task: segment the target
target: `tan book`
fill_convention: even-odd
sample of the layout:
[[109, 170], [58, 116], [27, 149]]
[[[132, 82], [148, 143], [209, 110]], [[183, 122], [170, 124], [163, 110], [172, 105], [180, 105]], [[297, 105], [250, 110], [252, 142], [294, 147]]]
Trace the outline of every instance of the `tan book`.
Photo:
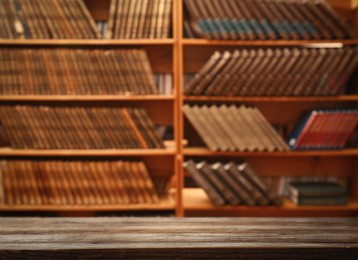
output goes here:
[[110, 3], [109, 15], [106, 36], [107, 39], [112, 39], [116, 28], [115, 29], [116, 20], [120, 18], [117, 17], [117, 10], [118, 0], [111, 0]]
[[162, 35], [158, 37], [160, 38], [170, 38], [170, 35], [172, 23], [172, 17], [173, 1], [171, 0], [165, 0], [164, 5], [163, 18], [161, 34]]
[[141, 4], [136, 6], [140, 7], [139, 15], [138, 20], [138, 25], [135, 38], [141, 39], [139, 38], [145, 38], [145, 34], [144, 30], [146, 26], [149, 26], [146, 23], [146, 17], [148, 10], [148, 5], [150, 0], [141, 0]]
[[140, 161], [138, 162], [133, 163], [133, 165], [137, 170], [139, 174], [140, 177], [144, 180], [145, 180], [145, 187], [148, 193], [150, 200], [151, 203], [157, 203], [159, 202], [159, 198], [152, 180], [150, 175], [146, 167], [144, 162]]
[[190, 123], [198, 133], [204, 142], [208, 147], [210, 149], [214, 151], [218, 151], [220, 148], [218, 144], [216, 142], [213, 137], [213, 133], [211, 131], [212, 129], [207, 127], [205, 122], [201, 116], [199, 107], [195, 106], [192, 107], [187, 104], [185, 104], [183, 108], [183, 111], [186, 118], [187, 118]]
[[115, 184], [115, 190], [117, 197], [120, 201], [120, 203], [125, 204], [130, 203], [130, 199], [125, 189], [123, 177], [122, 179], [122, 170], [121, 166], [122, 162], [120, 161], [115, 161], [111, 164], [108, 164], [110, 175], [114, 184]]
[[235, 121], [234, 122], [240, 134], [241, 139], [245, 145], [245, 150], [247, 150], [251, 152], [257, 149], [255, 141], [252, 137], [252, 133], [251, 130], [245, 122], [245, 121], [238, 109], [235, 105], [230, 105], [227, 110], [231, 116], [232, 117], [233, 117]]
[[129, 111], [125, 108], [119, 110], [125, 121], [129, 126], [131, 130], [135, 134], [136, 138], [140, 144], [140, 147], [143, 148], [149, 148], [149, 147], [144, 137], [143, 137], [139, 127], [135, 121], [131, 116]]
[[96, 23], [86, 6], [82, 0], [76, 0], [76, 3], [79, 8], [79, 9], [81, 12], [83, 17], [84, 17], [87, 24], [87, 29], [85, 30], [92, 33], [90, 34], [89, 38], [102, 38], [102, 37], [100, 33], [97, 28]]
[[56, 166], [54, 161], [47, 161], [44, 166], [44, 170], [43, 173], [47, 182], [49, 189], [54, 194], [55, 200], [55, 204], [58, 205], [63, 205], [68, 203], [67, 201], [67, 197], [65, 196], [66, 192], [62, 187], [61, 183], [59, 179], [59, 176], [56, 175], [56, 168], [53, 167]]
[[261, 126], [265, 129], [265, 131], [268, 135], [270, 139], [270, 140], [274, 142], [276, 147], [279, 151], [288, 151], [289, 149], [288, 145], [286, 143], [282, 138], [275, 130], [272, 126], [257, 108], [252, 108], [252, 113], [257, 116], [253, 118], [256, 118], [258, 122], [259, 121]]
[[216, 132], [217, 130], [217, 135], [215, 136], [219, 137], [219, 139], [221, 144], [222, 150], [234, 151], [237, 149], [232, 139], [231, 133], [228, 129], [229, 127], [226, 123], [226, 122], [221, 115], [216, 105], [209, 106], [211, 107], [204, 106], [200, 109], [203, 111], [207, 110], [207, 114], [205, 117], [208, 122], [209, 126], [207, 127], [212, 127]]
[[[111, 108], [109, 112], [110, 116], [108, 118], [108, 122], [113, 132], [116, 136], [117, 139], [118, 137], [121, 141], [120, 147], [124, 148], [140, 148], [140, 144], [134, 133], [132, 131], [130, 127], [124, 120], [123, 115], [120, 110], [119, 108]], [[112, 122], [117, 122], [113, 125]]]

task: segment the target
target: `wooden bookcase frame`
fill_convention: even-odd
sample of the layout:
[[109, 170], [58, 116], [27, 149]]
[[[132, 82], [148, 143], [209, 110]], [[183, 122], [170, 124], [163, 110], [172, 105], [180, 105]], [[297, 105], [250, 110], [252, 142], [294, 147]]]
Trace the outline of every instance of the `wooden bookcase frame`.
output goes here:
[[[107, 48], [136, 47], [146, 49], [154, 72], [171, 72], [173, 76], [173, 94], [168, 96], [161, 95], [135, 96], [94, 95], [90, 96], [0, 96], [0, 104], [21, 104], [25, 103], [48, 104], [79, 103], [94, 104], [110, 103], [114, 105], [140, 105], [147, 109], [155, 122], [172, 122], [174, 130], [174, 140], [168, 144], [169, 149], [138, 150], [134, 149], [122, 150], [24, 150], [0, 149], [0, 158], [63, 158], [91, 157], [110, 158], [142, 158], [146, 163], [151, 173], [158, 171], [167, 172], [173, 176], [173, 192], [169, 198], [156, 205], [123, 205], [83, 206], [0, 206], [0, 212], [50, 211], [65, 215], [89, 215], [98, 211], [173, 211], [177, 217], [190, 216], [338, 216], [347, 216], [358, 215], [358, 149], [346, 149], [341, 151], [269, 152], [212, 152], [204, 148], [188, 148], [184, 146], [185, 121], [182, 109], [183, 103], [218, 103], [223, 102], [244, 103], [258, 106], [270, 122], [276, 123], [275, 114], [278, 109], [289, 108], [282, 118], [285, 123], [293, 124], [302, 111], [317, 106], [323, 107], [356, 106], [358, 99], [358, 95], [345, 95], [334, 97], [189, 97], [183, 95], [183, 78], [185, 71], [195, 72], [215, 49], [231, 49], [243, 47], [322, 45], [336, 43], [347, 45], [358, 45], [358, 39], [337, 41], [217, 41], [211, 41], [203, 39], [184, 39], [183, 34], [183, 0], [173, 0], [172, 31], [173, 37], [169, 39], [117, 39], [73, 40], [36, 40], [26, 39], [12, 40], [0, 39], [0, 47], [29, 47], [33, 48], [50, 46], [63, 47]], [[235, 159], [240, 158], [247, 160], [262, 173], [267, 176], [301, 175], [305, 170], [324, 176], [328, 174], [351, 178], [350, 186], [351, 200], [348, 206], [338, 206], [316, 207], [310, 206], [298, 207], [286, 200], [281, 207], [265, 207], [229, 206], [217, 208], [211, 204], [205, 193], [200, 189], [188, 189], [184, 187], [185, 172], [182, 165], [186, 158], [205, 158], [213, 160], [223, 158]], [[109, 0], [84, 0], [96, 20], [105, 20], [108, 16]], [[280, 166], [272, 169], [273, 163]]]

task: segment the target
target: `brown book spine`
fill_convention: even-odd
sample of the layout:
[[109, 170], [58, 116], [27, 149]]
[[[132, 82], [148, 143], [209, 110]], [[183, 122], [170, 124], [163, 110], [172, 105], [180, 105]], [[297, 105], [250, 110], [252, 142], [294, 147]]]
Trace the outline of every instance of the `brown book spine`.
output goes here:
[[224, 168], [226, 172], [230, 175], [233, 181], [234, 181], [239, 185], [240, 189], [236, 190], [242, 200], [246, 205], [253, 206], [258, 202], [254, 200], [256, 199], [253, 193], [251, 188], [244, 177], [240, 175], [240, 174], [236, 168], [236, 164], [235, 164], [231, 162], [229, 163], [224, 165]]
[[221, 56], [220, 52], [216, 51], [204, 65], [199, 71], [199, 72], [195, 74], [194, 78], [190, 81], [188, 85], [185, 89], [184, 93], [187, 95], [193, 94], [198, 85], [210, 71], [212, 71], [219, 61], [222, 55]]
[[186, 162], [184, 162], [184, 166], [185, 170], [189, 173], [197, 184], [202, 188], [203, 188], [208, 195], [212, 202], [217, 206], [221, 206], [225, 204], [225, 201], [219, 193], [213, 186], [204, 176], [201, 172], [197, 167], [194, 161], [190, 160]]
[[110, 5], [109, 14], [107, 31], [106, 34], [106, 38], [108, 39], [112, 39], [115, 31], [116, 30], [115, 25], [117, 19], [119, 19], [117, 16], [117, 10], [118, 0], [111, 0]]
[[209, 164], [205, 161], [202, 161], [196, 165], [197, 169], [205, 176], [208, 181], [210, 181], [213, 186], [218, 190], [221, 195], [225, 200], [227, 204], [234, 205], [240, 204], [239, 203], [239, 201], [237, 197], [225, 184], [216, 172], [211, 169]]

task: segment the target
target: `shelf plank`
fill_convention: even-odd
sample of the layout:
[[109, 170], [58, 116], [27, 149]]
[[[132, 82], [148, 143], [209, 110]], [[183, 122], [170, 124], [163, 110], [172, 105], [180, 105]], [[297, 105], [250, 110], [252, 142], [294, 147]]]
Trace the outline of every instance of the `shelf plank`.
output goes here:
[[94, 157], [101, 156], [141, 156], [172, 156], [176, 154], [176, 150], [172, 148], [164, 149], [70, 149], [66, 150], [48, 149], [18, 149], [4, 148], [0, 148], [0, 157], [21, 156], [42, 156], [46, 157], [51, 156], [64, 156], [68, 157], [77, 156], [89, 156]]
[[173, 196], [168, 196], [167, 198], [163, 198], [159, 203], [147, 204], [142, 203], [140, 204], [117, 204], [89, 205], [8, 205], [0, 204], [0, 212], [32, 212], [36, 211], [49, 212], [61, 212], [65, 211], [82, 212], [91, 212], [118, 211], [150, 211], [157, 210], [161, 211], [168, 210], [175, 210], [175, 200]]
[[297, 212], [301, 211], [303, 212], [310, 211], [314, 212], [315, 211], [356, 211], [358, 214], [358, 201], [350, 200], [348, 205], [342, 206], [298, 206], [286, 199], [281, 206], [225, 206], [217, 207], [212, 203], [207, 195], [203, 189], [199, 188], [185, 188], [183, 191], [184, 209], [190, 211], [215, 211], [238, 212], [260, 212], [264, 215], [266, 211], [275, 211], [278, 215], [284, 211]]
[[174, 95], [0, 95], [0, 101], [174, 101]]
[[26, 46], [31, 45], [35, 46], [40, 45], [38, 46], [45, 45], [52, 45], [57, 46], [55, 45], [67, 46], [65, 45], [71, 46], [75, 45], [82, 46], [97, 46], [120, 45], [173, 45], [175, 41], [174, 39], [0, 39], [0, 45], [15, 45], [19, 46], [23, 45]]
[[320, 47], [332, 47], [336, 46], [339, 47], [345, 45], [354, 45], [358, 44], [358, 39], [333, 40], [264, 40], [242, 41], [229, 41], [219, 40], [197, 39], [183, 39], [182, 42], [184, 46], [249, 46], [304, 46], [311, 47], [309, 46]]
[[185, 96], [183, 101], [198, 102], [289, 102], [329, 102], [352, 101], [358, 101], [358, 95], [341, 95], [337, 96], [322, 96], [318, 97], [314, 96], [310, 97], [245, 97], [241, 96], [237, 97], [222, 97], [200, 96]]
[[184, 156], [230, 156], [253, 157], [261, 157], [259, 156], [268, 157], [303, 157], [326, 156], [358, 156], [358, 149], [354, 149], [332, 150], [319, 150], [297, 151], [275, 152], [226, 152], [222, 151], [214, 152], [216, 151], [211, 151], [207, 148], [202, 148], [196, 147], [198, 148], [184, 148]]

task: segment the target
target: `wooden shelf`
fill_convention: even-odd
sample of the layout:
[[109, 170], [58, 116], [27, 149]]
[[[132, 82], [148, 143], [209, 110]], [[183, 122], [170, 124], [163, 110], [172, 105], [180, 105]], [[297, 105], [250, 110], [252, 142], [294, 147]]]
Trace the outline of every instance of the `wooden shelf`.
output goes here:
[[298, 206], [294, 204], [287, 199], [286, 198], [281, 206], [227, 206], [217, 207], [213, 204], [203, 189], [197, 188], [185, 188], [183, 191], [184, 211], [202, 211], [204, 216], [209, 211], [216, 212], [233, 213], [244, 216], [250, 215], [251, 216], [255, 215], [262, 216], [287, 216], [297, 214], [312, 214], [310, 215], [321, 214], [327, 213], [327, 217], [334, 212], [341, 213], [354, 213], [358, 214], [358, 201], [351, 200], [346, 206]]
[[227, 97], [195, 96], [185, 96], [183, 101], [196, 102], [289, 102], [328, 102], [351, 101], [358, 101], [358, 95], [341, 95], [337, 96], [328, 96], [312, 97], [314, 96], [306, 97], [241, 97], [243, 96], [235, 97]]
[[130, 204], [114, 205], [116, 204], [108, 205], [47, 205], [4, 205], [0, 205], [0, 212], [24, 212], [28, 211], [59, 212], [67, 211], [76, 212], [86, 212], [121, 211], [145, 211], [156, 210], [160, 211], [169, 210], [175, 210], [175, 200], [173, 196], [169, 196], [163, 199], [159, 203], [147, 204]]
[[255, 46], [306, 46], [325, 47], [329, 47], [347, 45], [354, 45], [358, 44], [358, 39], [334, 40], [267, 40], [245, 41], [230, 41], [218, 40], [196, 39], [182, 39], [183, 46], [248, 46], [246, 47]]
[[174, 101], [174, 95], [0, 95], [0, 101]]
[[125, 157], [130, 156], [174, 156], [177, 152], [173, 149], [77, 149], [60, 150], [50, 149], [18, 149], [4, 148], [0, 148], [0, 157], [23, 156], [27, 157], [32, 156], [34, 157], [39, 156], [44, 157], [55, 156], [76, 157], [85, 156], [96, 157], [117, 156], [121, 156]]
[[0, 45], [8, 45], [19, 46], [23, 45], [25, 46], [29, 45], [36, 46], [46, 45], [63, 46], [67, 46], [65, 45], [71, 46], [75, 45], [82, 46], [104, 46], [117, 45], [115, 46], [122, 45], [173, 45], [175, 41], [172, 39], [0, 39]]
[[196, 148], [184, 148], [184, 156], [228, 156], [251, 157], [303, 157], [334, 156], [358, 156], [358, 149], [354, 149], [332, 150], [319, 150], [297, 151], [275, 152], [226, 152], [222, 151], [214, 152], [216, 151], [211, 151], [207, 148]]

